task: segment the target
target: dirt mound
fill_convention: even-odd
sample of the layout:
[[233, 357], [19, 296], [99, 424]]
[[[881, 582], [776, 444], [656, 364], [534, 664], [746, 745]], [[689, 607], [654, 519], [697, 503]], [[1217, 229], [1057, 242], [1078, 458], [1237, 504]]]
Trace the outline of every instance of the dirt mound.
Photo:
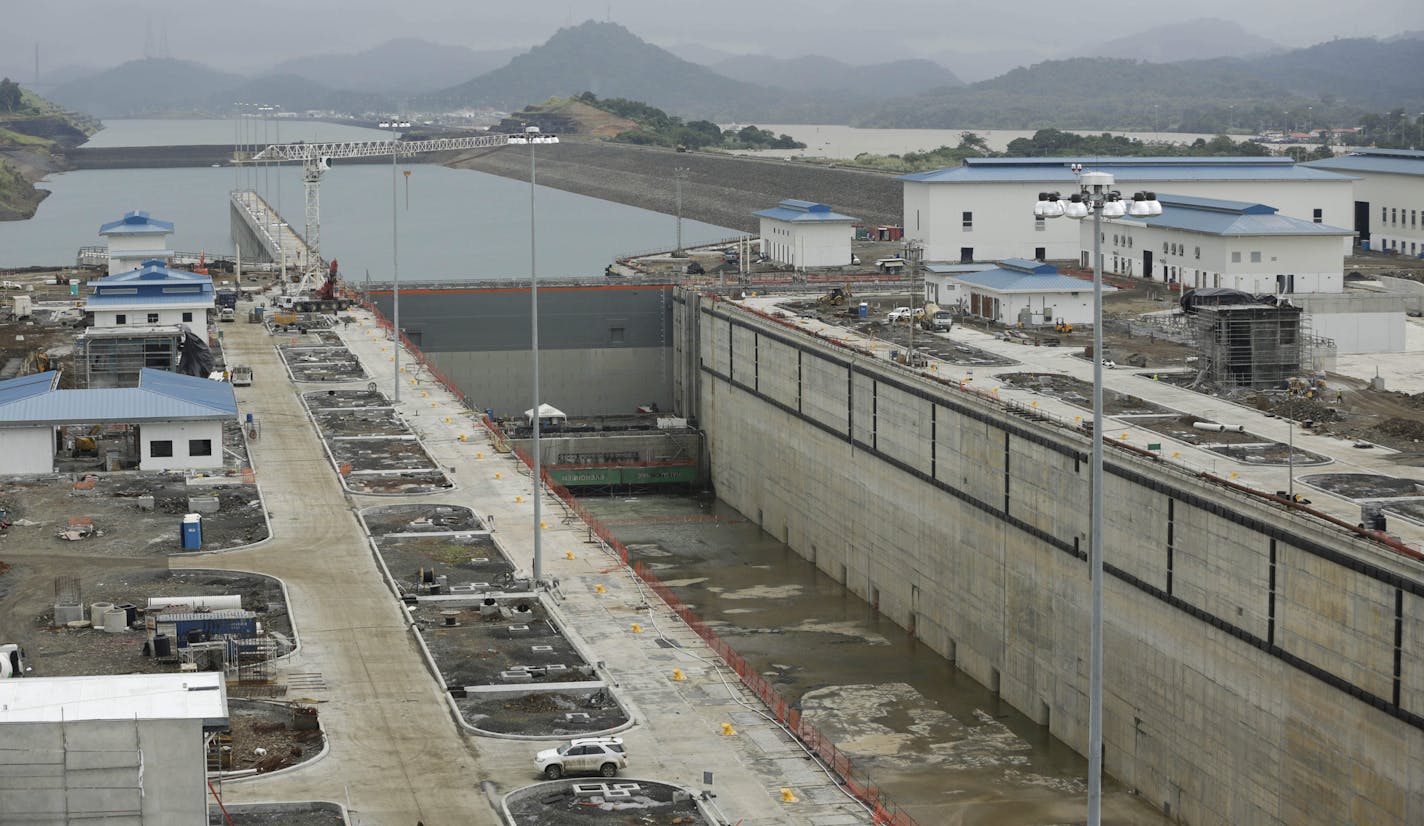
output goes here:
[[1389, 418], [1370, 428], [1368, 432], [1375, 438], [1380, 440], [1391, 439], [1405, 439], [1413, 441], [1424, 439], [1424, 421], [1396, 418]]
[[1297, 421], [1303, 421], [1310, 420], [1319, 423], [1337, 421], [1339, 417], [1337, 410], [1328, 404], [1312, 399], [1292, 398], [1294, 399], [1284, 399], [1274, 404], [1271, 409], [1276, 415]]

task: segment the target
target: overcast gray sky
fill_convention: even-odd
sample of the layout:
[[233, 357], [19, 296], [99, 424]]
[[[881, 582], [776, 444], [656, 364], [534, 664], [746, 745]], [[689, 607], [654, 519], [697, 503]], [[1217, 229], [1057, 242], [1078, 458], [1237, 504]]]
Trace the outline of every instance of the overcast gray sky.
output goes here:
[[645, 39], [664, 47], [693, 42], [734, 53], [823, 54], [855, 63], [878, 62], [900, 56], [940, 57], [948, 53], [1009, 52], [1051, 57], [1176, 20], [1212, 16], [1236, 21], [1250, 32], [1289, 46], [1305, 46], [1337, 36], [1384, 36], [1424, 27], [1424, 3], [1419, 0], [1360, 0], [1350, 5], [1313, 0], [1190, 0], [1182, 3], [1070, 0], [800, 0], [539, 0], [528, 2], [480, 0], [44, 0], [35, 2], [6, 1], [0, 5], [0, 71], [28, 81], [33, 75], [34, 45], [41, 44], [41, 70], [69, 65], [109, 66], [144, 56], [146, 40], [157, 46], [165, 31], [170, 55], [233, 71], [254, 72], [271, 63], [304, 54], [358, 51], [392, 38], [410, 36], [479, 49], [532, 46], [545, 40], [559, 27], [589, 19], [613, 19]]

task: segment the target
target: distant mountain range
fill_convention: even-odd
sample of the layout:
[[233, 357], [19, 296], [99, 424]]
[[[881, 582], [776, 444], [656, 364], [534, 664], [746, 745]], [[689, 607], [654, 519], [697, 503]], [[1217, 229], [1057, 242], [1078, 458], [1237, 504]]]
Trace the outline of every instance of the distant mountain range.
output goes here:
[[479, 51], [412, 38], [400, 38], [354, 54], [332, 54], [307, 56], [286, 61], [274, 67], [273, 73], [300, 76], [329, 88], [401, 95], [427, 93], [450, 86], [455, 81], [476, 77], [506, 64], [525, 49], [507, 49]]
[[[702, 66], [648, 43], [617, 24], [592, 21], [561, 29], [545, 43], [504, 61], [504, 52], [479, 52], [413, 40], [396, 40], [357, 54], [306, 57], [279, 65], [278, 73], [253, 80], [177, 60], [140, 60], [57, 86], [49, 96], [67, 106], [100, 116], [230, 111], [233, 102], [261, 100], [291, 110], [321, 109], [365, 113], [485, 107], [508, 110], [582, 92], [641, 101], [681, 116], [725, 122], [822, 123], [961, 128], [1176, 129], [1205, 132], [1284, 120], [1283, 111], [1299, 109], [1318, 121], [1345, 123], [1365, 112], [1424, 106], [1424, 38], [1400, 35], [1387, 41], [1348, 38], [1301, 49], [1242, 57], [1244, 51], [1270, 50], [1274, 44], [1221, 21], [1203, 20], [1156, 29], [1094, 50], [1127, 53], [1128, 58], [1082, 57], [1042, 62], [966, 86], [940, 64], [918, 59], [855, 67], [826, 57], [733, 56]], [[1217, 54], [1236, 54], [1168, 63], [1146, 62], [1140, 55]]]
[[1120, 58], [1159, 63], [1168, 63], [1224, 57], [1242, 58], [1285, 51], [1280, 44], [1248, 32], [1235, 22], [1212, 18], [1201, 18], [1152, 28], [1133, 35], [1096, 44], [1078, 50], [1071, 56]]
[[943, 87], [962, 86], [962, 82], [954, 73], [933, 61], [921, 59], [907, 59], [867, 66], [855, 66], [826, 57], [810, 55], [794, 58], [783, 58], [761, 55], [750, 55], [726, 58], [710, 64], [709, 68], [724, 76], [748, 83], [765, 85], [796, 92], [836, 92], [868, 97], [882, 97], [889, 93], [896, 95], [916, 94]]

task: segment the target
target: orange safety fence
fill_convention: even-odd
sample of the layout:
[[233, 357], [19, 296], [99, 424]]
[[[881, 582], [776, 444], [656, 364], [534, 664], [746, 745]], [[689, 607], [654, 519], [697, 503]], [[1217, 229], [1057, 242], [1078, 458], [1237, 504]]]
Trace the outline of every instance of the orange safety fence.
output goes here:
[[[831, 771], [848, 792], [867, 806], [876, 826], [918, 826], [917, 822], [869, 779], [868, 774], [855, 768], [850, 758], [816, 728], [804, 720], [795, 705], [780, 695], [770, 683], [729, 644], [705, 623], [644, 565], [639, 561], [632, 564], [632, 571], [674, 611], [738, 676], [743, 685], [761, 701], [775, 718]], [[629, 551], [603, 522], [598, 519], [564, 486], [548, 475], [547, 467], [540, 467], [543, 488], [562, 502], [569, 512], [576, 516], [627, 566], [630, 562]], [[464, 392], [435, 367], [419, 348], [402, 335], [401, 342], [412, 354], [412, 358], [468, 407], [470, 403]], [[499, 424], [482, 414], [479, 420], [496, 440], [508, 441]], [[362, 299], [361, 305], [373, 314], [382, 329], [389, 331], [393, 326], [369, 300]], [[527, 467], [533, 468], [532, 459], [520, 448], [512, 450]]]

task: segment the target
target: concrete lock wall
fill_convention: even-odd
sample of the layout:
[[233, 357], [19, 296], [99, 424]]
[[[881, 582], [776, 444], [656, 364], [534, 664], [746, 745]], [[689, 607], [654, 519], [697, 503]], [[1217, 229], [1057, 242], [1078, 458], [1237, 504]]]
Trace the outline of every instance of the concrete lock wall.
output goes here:
[[[1179, 821], [1194, 824], [1424, 823], [1424, 656], [1424, 567], [1352, 535], [1164, 467], [1161, 462], [1112, 450], [1105, 475], [1105, 768]], [[697, 402], [718, 495], [1081, 753], [1087, 738], [1089, 441], [1083, 434], [1040, 423], [970, 394], [912, 376], [887, 362], [851, 353], [735, 306], [683, 294], [677, 347], [697, 347], [697, 389], [679, 376], [682, 397]]]

